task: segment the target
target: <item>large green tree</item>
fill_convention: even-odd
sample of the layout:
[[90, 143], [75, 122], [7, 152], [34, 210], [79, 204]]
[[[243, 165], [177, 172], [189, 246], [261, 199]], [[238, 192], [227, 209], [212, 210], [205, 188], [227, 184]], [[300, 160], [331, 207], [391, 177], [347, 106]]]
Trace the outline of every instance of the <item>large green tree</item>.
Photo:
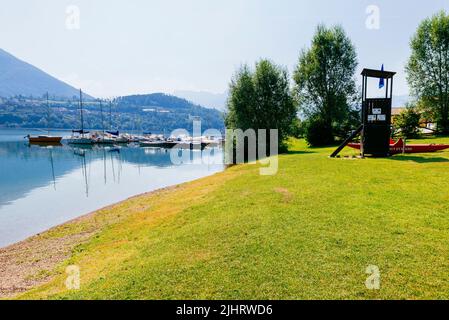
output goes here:
[[430, 108], [437, 123], [438, 131], [449, 135], [449, 17], [443, 10], [432, 17], [422, 21], [411, 41], [411, 48], [412, 52], [406, 67], [407, 79], [414, 95], [419, 100]]
[[329, 28], [323, 25], [319, 25], [313, 38], [311, 47], [302, 51], [293, 77], [296, 84], [295, 89], [302, 113], [308, 118], [309, 124], [305, 129], [309, 128], [311, 132], [316, 131], [318, 125], [320, 134], [319, 138], [308, 142], [315, 145], [332, 143], [335, 136], [344, 135], [346, 130], [350, 129], [354, 118], [354, 106], [357, 99], [357, 89], [354, 75], [357, 67], [357, 57], [354, 45], [339, 25]]
[[241, 130], [253, 129], [257, 132], [258, 129], [278, 129], [280, 151], [286, 150], [286, 141], [291, 133], [293, 120], [295, 119], [297, 110], [292, 96], [291, 96], [288, 73], [285, 68], [276, 65], [268, 60], [261, 60], [256, 63], [254, 72], [246, 65], [240, 68], [234, 76], [230, 84], [230, 92], [227, 105], [228, 109], [226, 117], [226, 126], [230, 129], [243, 129]]

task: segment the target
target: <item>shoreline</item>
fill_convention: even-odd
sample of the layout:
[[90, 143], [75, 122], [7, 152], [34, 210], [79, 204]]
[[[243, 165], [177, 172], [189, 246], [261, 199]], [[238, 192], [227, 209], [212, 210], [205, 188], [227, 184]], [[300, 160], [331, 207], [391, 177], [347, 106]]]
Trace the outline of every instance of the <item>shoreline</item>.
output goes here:
[[[166, 187], [164, 187], [150, 191], [137, 194], [129, 197], [125, 199], [105, 206], [81, 215], [75, 218], [68, 220], [67, 221], [46, 229], [42, 231], [28, 237], [24, 239], [5, 246], [0, 246], [0, 252], [8, 248], [33, 239], [34, 238], [44, 234], [53, 230], [54, 229], [60, 228], [68, 224], [73, 223], [77, 223], [83, 219], [95, 214], [99, 212], [99, 211], [108, 210], [116, 206], [133, 199], [138, 198], [145, 196], [150, 196], [154, 193], [165, 191], [180, 186], [185, 183], [181, 183]], [[195, 179], [194, 181], [199, 179]], [[188, 181], [187, 183], [192, 181]]]
[[[75, 247], [87, 242], [106, 227], [127, 218], [135, 212], [117, 217], [109, 217], [108, 213], [113, 209], [137, 200], [148, 199], [164, 193], [168, 193], [180, 188], [189, 183], [210, 177], [206, 176], [195, 180], [162, 188], [132, 196], [124, 200], [103, 207], [45, 230], [20, 241], [0, 248], [0, 299], [10, 298], [50, 281], [55, 274], [53, 270], [70, 257], [72, 252]], [[77, 226], [83, 226], [82, 230], [78, 230]]]

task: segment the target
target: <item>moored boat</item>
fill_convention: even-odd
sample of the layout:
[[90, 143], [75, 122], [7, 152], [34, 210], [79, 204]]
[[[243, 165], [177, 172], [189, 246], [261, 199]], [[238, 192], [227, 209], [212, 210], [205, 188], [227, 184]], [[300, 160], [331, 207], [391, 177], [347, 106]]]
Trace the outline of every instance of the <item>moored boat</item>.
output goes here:
[[204, 150], [209, 144], [210, 143], [202, 142], [194, 142], [172, 141], [168, 140], [166, 141], [144, 141], [140, 142], [140, 146], [145, 147], [161, 148], [168, 149], [174, 149], [172, 148], [181, 149], [187, 149], [194, 150], [199, 149]]
[[[80, 119], [81, 129], [79, 130], [72, 130], [72, 136], [69, 138], [65, 140], [68, 144], [81, 145], [90, 145], [94, 144], [94, 140], [90, 137], [84, 135], [89, 134], [89, 131], [84, 130], [83, 106], [82, 94], [82, 90], [80, 88], [80, 101], [79, 99], [80, 107]], [[79, 135], [75, 135], [75, 133], [77, 134]]]
[[28, 135], [27, 137], [30, 143], [39, 144], [46, 144], [44, 143], [51, 144], [60, 144], [62, 139], [62, 137], [46, 135], [42, 135], [32, 136]]
[[48, 91], [46, 95], [47, 113], [47, 122], [48, 134], [46, 135], [39, 135], [35, 136], [27, 135], [28, 140], [30, 144], [38, 144], [42, 145], [49, 144], [60, 144], [63, 137], [59, 136], [54, 136], [50, 135], [50, 115], [49, 96]]
[[72, 137], [66, 140], [66, 141], [68, 144], [79, 145], [90, 145], [94, 144], [94, 142], [93, 140], [89, 138], [83, 137], [79, 136], [81, 137]]

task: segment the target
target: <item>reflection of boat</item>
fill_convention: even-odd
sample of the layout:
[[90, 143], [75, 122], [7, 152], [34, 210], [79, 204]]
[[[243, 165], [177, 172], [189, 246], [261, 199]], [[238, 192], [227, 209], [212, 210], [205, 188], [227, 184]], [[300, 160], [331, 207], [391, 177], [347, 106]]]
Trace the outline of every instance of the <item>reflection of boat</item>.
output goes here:
[[141, 147], [160, 148], [164, 148], [168, 149], [173, 148], [174, 144], [173, 142], [165, 141], [143, 141], [139, 143]]
[[73, 150], [74, 154], [75, 155], [79, 156], [84, 157], [86, 153], [85, 150], [86, 149], [76, 148]]
[[115, 147], [117, 148], [112, 148], [108, 150], [108, 152], [113, 153], [120, 153], [121, 151], [119, 147]]
[[50, 133], [50, 115], [49, 98], [48, 91], [46, 95], [47, 113], [47, 123], [48, 135], [39, 135], [35, 136], [27, 135], [30, 144], [44, 144], [42, 145], [49, 144], [60, 144], [62, 139], [62, 137], [58, 136], [52, 136], [48, 133]]
[[[443, 144], [406, 144], [401, 138], [396, 142], [393, 140], [390, 141], [390, 155], [396, 154], [405, 153], [426, 153], [439, 151], [449, 149], [449, 145]], [[360, 150], [361, 148], [360, 143], [348, 143], [349, 147]]]
[[174, 147], [174, 148], [185, 149], [189, 149], [193, 150], [198, 149], [204, 150], [209, 144], [205, 142], [177, 142]]

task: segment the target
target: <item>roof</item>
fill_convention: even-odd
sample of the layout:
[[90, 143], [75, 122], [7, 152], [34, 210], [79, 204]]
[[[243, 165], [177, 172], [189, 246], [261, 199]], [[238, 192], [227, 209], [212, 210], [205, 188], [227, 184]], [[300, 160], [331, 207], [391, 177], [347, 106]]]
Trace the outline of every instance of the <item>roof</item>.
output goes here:
[[387, 79], [388, 78], [393, 78], [393, 77], [396, 73], [397, 72], [385, 71], [370, 69], [366, 69], [366, 68], [362, 71], [361, 75], [368, 77], [379, 78]]

